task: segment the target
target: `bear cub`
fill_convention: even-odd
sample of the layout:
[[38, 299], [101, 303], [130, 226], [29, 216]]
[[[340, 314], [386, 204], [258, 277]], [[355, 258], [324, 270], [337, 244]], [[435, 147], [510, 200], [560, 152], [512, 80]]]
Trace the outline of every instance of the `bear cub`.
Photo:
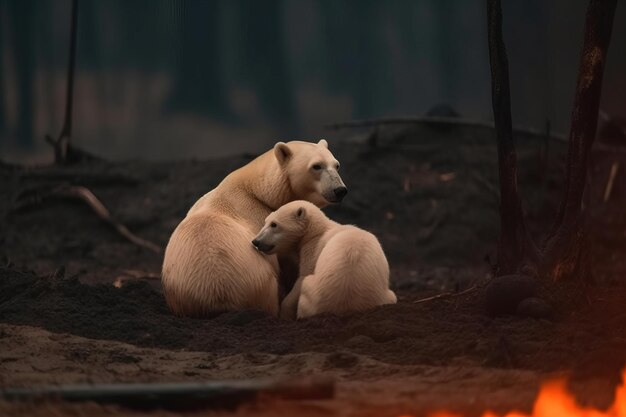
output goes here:
[[296, 252], [300, 260], [300, 270], [299, 277], [292, 290], [282, 302], [280, 316], [284, 318], [303, 318], [322, 313], [344, 314], [349, 312], [362, 311], [381, 305], [397, 303], [396, 295], [389, 288], [389, 266], [381, 245], [373, 234], [351, 225], [342, 225], [330, 220], [317, 206], [305, 201], [293, 201], [282, 206], [267, 217], [264, 226], [252, 242], [256, 249], [266, 254], [284, 255]]

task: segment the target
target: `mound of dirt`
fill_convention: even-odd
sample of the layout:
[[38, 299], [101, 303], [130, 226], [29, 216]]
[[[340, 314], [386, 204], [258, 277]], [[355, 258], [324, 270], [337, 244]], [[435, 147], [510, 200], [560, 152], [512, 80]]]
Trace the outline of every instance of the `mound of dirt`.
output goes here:
[[[224, 313], [210, 319], [183, 319], [175, 317], [167, 310], [162, 294], [145, 282], [131, 281], [119, 288], [109, 285], [86, 285], [71, 277], [38, 277], [32, 274], [4, 268], [0, 273], [0, 321], [7, 323], [42, 327], [53, 332], [68, 333], [93, 339], [116, 340], [140, 346], [212, 352], [221, 355], [255, 352], [282, 355], [303, 352], [318, 352], [335, 353], [328, 360], [328, 367], [349, 367], [354, 365], [353, 353], [370, 357], [389, 364], [420, 365], [449, 365], [453, 363], [465, 363], [480, 366], [545, 370], [571, 369], [582, 364], [585, 372], [602, 372], [610, 368], [616, 372], [626, 355], [626, 315], [621, 308], [620, 291], [600, 293], [593, 308], [551, 321], [529, 319], [521, 320], [515, 317], [492, 319], [484, 313], [479, 293], [462, 298], [415, 304], [402, 297], [399, 304], [345, 317], [323, 316], [296, 322], [279, 320], [256, 311], [244, 311]], [[606, 316], [607, 311], [614, 311], [613, 317]]]

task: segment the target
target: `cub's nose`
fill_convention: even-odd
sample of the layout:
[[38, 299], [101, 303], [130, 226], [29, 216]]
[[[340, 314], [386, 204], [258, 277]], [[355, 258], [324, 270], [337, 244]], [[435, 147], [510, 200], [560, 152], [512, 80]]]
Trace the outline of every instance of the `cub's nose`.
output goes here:
[[337, 201], [341, 201], [347, 194], [348, 192], [347, 187], [343, 186], [333, 189], [334, 193], [334, 194], [337, 200]]
[[260, 243], [257, 239], [253, 239], [255, 240], [252, 240], [252, 245], [256, 248], [258, 249], [260, 244]]

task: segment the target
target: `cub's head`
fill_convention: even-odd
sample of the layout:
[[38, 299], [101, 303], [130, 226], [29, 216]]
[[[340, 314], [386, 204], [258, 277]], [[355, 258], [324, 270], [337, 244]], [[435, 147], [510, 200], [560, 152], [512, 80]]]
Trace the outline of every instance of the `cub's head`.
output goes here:
[[295, 201], [284, 205], [267, 216], [263, 227], [252, 242], [253, 246], [258, 250], [267, 254], [279, 253], [278, 254], [289, 252], [303, 237], [309, 224], [311, 214], [315, 215], [314, 211], [319, 211], [319, 208], [308, 202], [304, 201]]
[[316, 144], [312, 143], [295, 141], [287, 143], [279, 142], [274, 147], [274, 153], [279, 164], [287, 176], [295, 198], [311, 202], [320, 208], [330, 204], [339, 202], [347, 195], [347, 189], [338, 172], [340, 164], [329, 150], [327, 141], [323, 139]]

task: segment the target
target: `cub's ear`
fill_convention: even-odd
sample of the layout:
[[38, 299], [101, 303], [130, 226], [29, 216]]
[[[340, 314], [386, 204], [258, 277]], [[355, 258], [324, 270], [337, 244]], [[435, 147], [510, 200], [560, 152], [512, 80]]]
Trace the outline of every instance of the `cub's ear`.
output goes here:
[[300, 207], [296, 210], [295, 215], [295, 216], [298, 220], [302, 220], [306, 219], [306, 210], [304, 207]]
[[328, 148], [328, 143], [325, 139], [321, 139], [318, 143], [320, 145], [326, 147], [324, 148]]
[[274, 148], [274, 152], [276, 157], [278, 161], [281, 165], [285, 164], [288, 160], [293, 154], [293, 153], [286, 143], [283, 142], [279, 142], [275, 144]]

